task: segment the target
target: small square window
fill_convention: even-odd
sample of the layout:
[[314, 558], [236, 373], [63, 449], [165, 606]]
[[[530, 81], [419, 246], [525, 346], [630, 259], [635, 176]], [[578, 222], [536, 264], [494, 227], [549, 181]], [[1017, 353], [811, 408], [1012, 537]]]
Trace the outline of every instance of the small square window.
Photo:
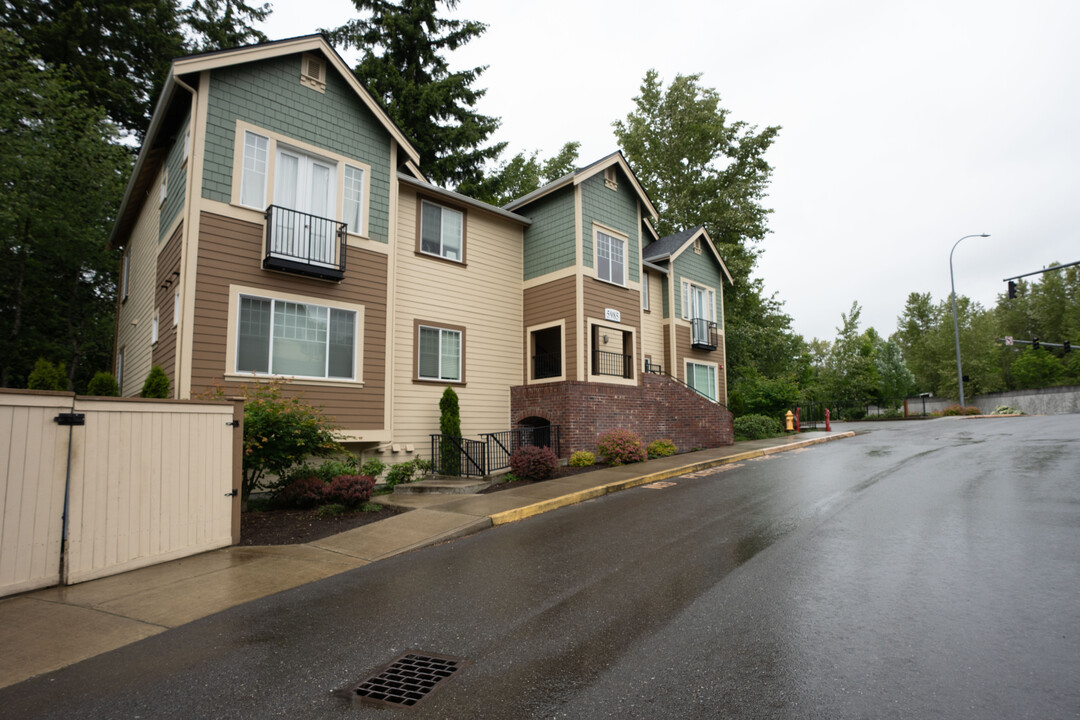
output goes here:
[[421, 201], [420, 234], [419, 250], [423, 253], [437, 256], [457, 262], [462, 262], [464, 254], [464, 214], [460, 211], [425, 201]]

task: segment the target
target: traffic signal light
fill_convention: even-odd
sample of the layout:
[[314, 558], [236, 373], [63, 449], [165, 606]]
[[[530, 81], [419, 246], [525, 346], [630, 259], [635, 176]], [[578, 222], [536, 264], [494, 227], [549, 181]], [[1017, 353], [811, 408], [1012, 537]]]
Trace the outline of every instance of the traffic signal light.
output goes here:
[[1063, 343], [1063, 349], [1064, 353], [1066, 353], [1070, 352], [1071, 348], [1070, 341], [1066, 340]]
[[1017, 286], [1015, 281], [1010, 280], [1008, 283], [1008, 299], [1015, 299], [1017, 296]]
[[1038, 337], [1034, 337], [1032, 341], [1032, 348], [1033, 350], [1037, 350], [1040, 348], [1039, 339]]

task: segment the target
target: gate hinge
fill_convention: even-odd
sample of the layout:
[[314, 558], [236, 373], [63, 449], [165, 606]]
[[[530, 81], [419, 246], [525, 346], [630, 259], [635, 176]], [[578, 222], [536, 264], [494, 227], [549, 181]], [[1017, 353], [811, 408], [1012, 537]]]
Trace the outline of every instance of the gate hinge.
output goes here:
[[60, 413], [53, 419], [59, 426], [85, 426], [85, 414], [81, 413]]
[[234, 488], [231, 492], [225, 494], [226, 497], [236, 497], [238, 494], [238, 490]]
[[234, 428], [239, 427], [239, 420], [234, 420], [226, 422], [226, 425], [234, 427]]

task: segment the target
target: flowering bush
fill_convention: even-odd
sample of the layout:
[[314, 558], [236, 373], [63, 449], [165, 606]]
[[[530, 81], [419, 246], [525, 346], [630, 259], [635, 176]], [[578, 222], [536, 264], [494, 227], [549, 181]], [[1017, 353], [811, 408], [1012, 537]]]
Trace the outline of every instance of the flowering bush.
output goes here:
[[978, 407], [972, 406], [964, 407], [957, 404], [944, 408], [939, 415], [944, 416], [959, 416], [980, 415], [981, 411]]
[[326, 488], [324, 494], [325, 501], [332, 503], [338, 503], [350, 508], [358, 507], [371, 498], [375, 483], [374, 477], [365, 475], [340, 475], [335, 477]]
[[509, 460], [512, 473], [520, 478], [530, 480], [543, 480], [552, 477], [558, 466], [558, 460], [553, 450], [548, 447], [523, 446], [519, 448], [512, 453]]
[[616, 430], [601, 435], [598, 440], [598, 452], [602, 459], [609, 465], [619, 465], [645, 461], [647, 457], [645, 445], [638, 434], [629, 430]]
[[656, 458], [669, 456], [677, 453], [677, 448], [673, 441], [669, 439], [660, 439], [650, 443], [647, 448], [647, 453], [649, 458]]
[[323, 500], [327, 485], [317, 477], [309, 476], [295, 479], [285, 486], [276, 494], [275, 498], [279, 504], [285, 507], [293, 507], [301, 509], [311, 508], [320, 504]]
[[572, 454], [569, 460], [569, 465], [573, 467], [588, 467], [595, 464], [595, 456], [592, 452], [586, 451], [577, 451]]

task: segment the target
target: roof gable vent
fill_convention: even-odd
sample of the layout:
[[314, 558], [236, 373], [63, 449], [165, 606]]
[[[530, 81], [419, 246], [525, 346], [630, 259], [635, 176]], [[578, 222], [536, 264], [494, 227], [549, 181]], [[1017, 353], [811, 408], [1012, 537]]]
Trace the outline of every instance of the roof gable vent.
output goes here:
[[312, 54], [304, 53], [301, 58], [301, 84], [305, 86], [321, 92], [325, 92], [326, 86], [326, 61]]

